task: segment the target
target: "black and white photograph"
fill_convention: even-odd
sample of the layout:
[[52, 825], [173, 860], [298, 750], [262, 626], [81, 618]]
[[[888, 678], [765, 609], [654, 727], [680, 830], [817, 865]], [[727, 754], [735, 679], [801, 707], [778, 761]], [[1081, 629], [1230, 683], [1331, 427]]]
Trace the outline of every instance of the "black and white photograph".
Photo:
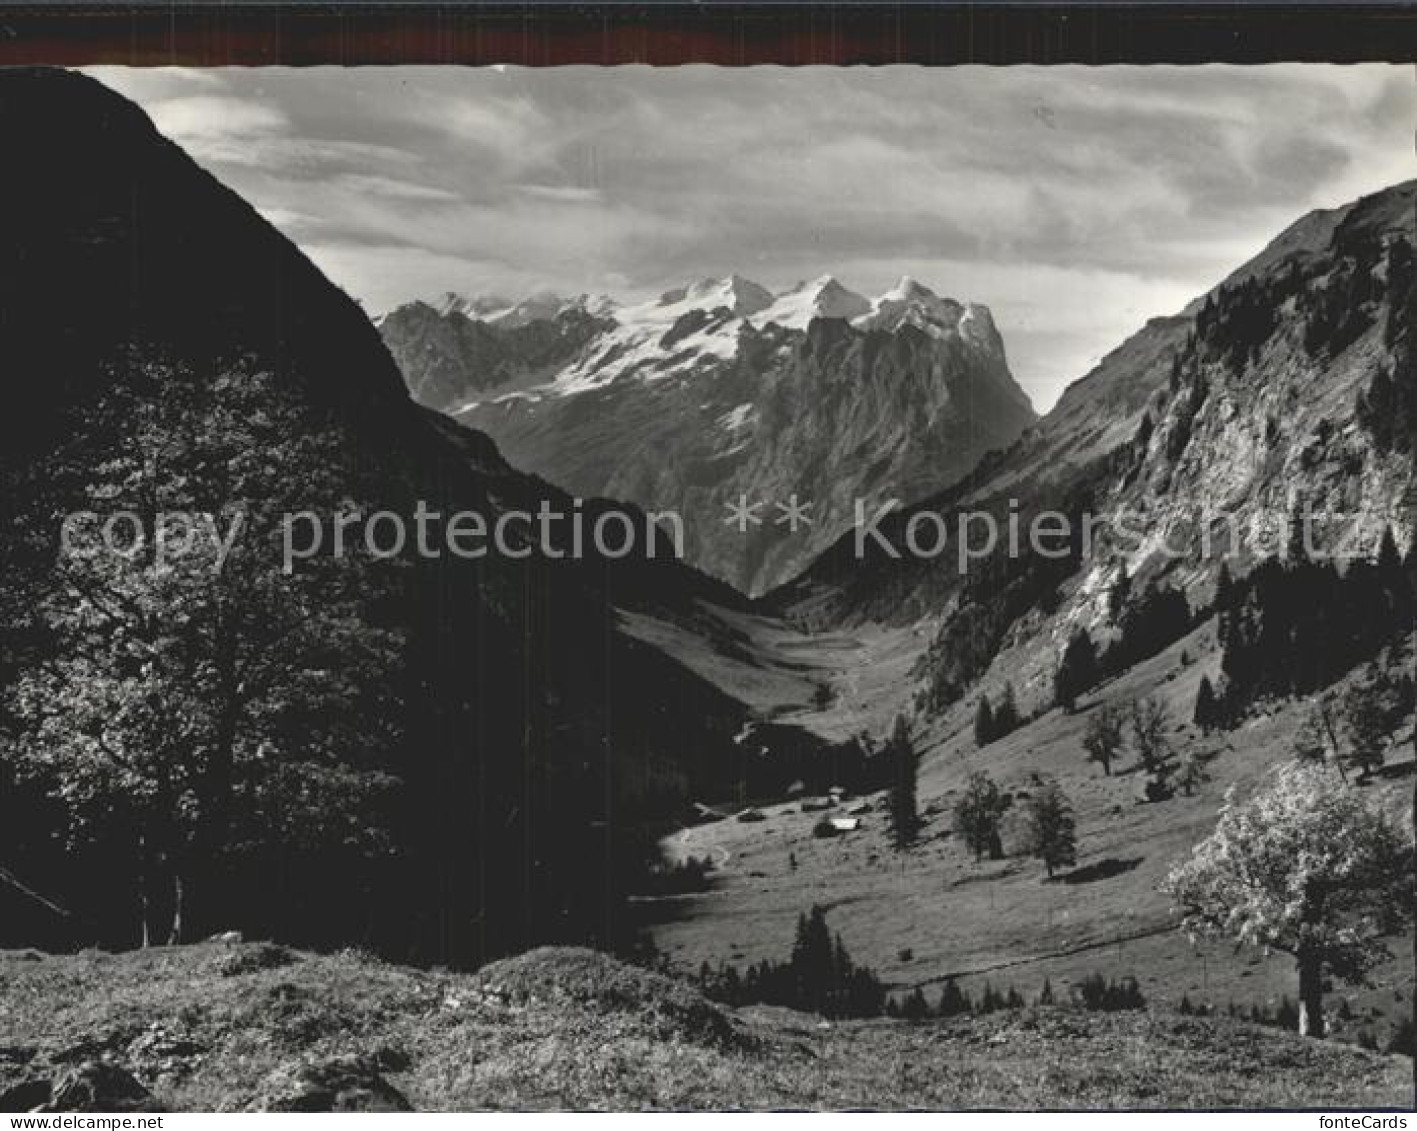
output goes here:
[[1417, 596], [1417, 76], [1412, 61], [1367, 59], [850, 66], [410, 63], [229, 65], [198, 52], [137, 60], [92, 46], [0, 67], [0, 1112], [47, 1113], [626, 1111], [1410, 1111], [1413, 1107]]

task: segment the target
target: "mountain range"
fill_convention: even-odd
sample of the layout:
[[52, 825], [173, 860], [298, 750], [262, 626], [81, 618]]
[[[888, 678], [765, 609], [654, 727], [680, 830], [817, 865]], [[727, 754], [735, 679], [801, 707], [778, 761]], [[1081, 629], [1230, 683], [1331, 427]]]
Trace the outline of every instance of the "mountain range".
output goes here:
[[[513, 464], [535, 472], [581, 496], [626, 499], [652, 511], [670, 511], [683, 518], [686, 560], [752, 595], [792, 577], [854, 522], [856, 508], [921, 497], [963, 476], [987, 450], [1008, 446], [1036, 416], [1009, 371], [1002, 340], [987, 307], [941, 297], [909, 277], [871, 301], [826, 276], [776, 293], [739, 276], [697, 281], [644, 302], [624, 306], [603, 298], [536, 296], [519, 303], [453, 296], [405, 305], [380, 318], [378, 327], [416, 399], [492, 436]], [[808, 506], [801, 523], [785, 523], [782, 509], [795, 501]], [[732, 529], [733, 508], [744, 503], [759, 509]]]
[[[1386, 532], [1411, 545], [1417, 408], [1411, 334], [1415, 181], [1298, 220], [1257, 257], [1174, 315], [1148, 322], [1037, 418], [1009, 374], [1001, 339], [985, 308], [945, 299], [908, 280], [871, 301], [826, 278], [776, 295], [739, 277], [697, 283], [630, 307], [590, 299], [446, 300], [400, 308], [374, 324], [289, 241], [155, 129], [138, 107], [76, 73], [0, 71], [0, 122], [12, 159], [0, 186], [0, 362], [12, 398], [0, 420], [0, 518], [57, 517], [87, 497], [45, 471], [101, 477], [73, 423], [134, 370], [148, 375], [146, 412], [162, 403], [164, 373], [220, 391], [230, 374], [260, 370], [303, 405], [339, 421], [339, 461], [326, 468], [389, 509], [474, 510], [493, 518], [601, 495], [587, 509], [683, 509], [693, 566], [662, 555], [572, 557], [523, 533], [524, 556], [412, 560], [379, 616], [408, 640], [388, 683], [400, 693], [399, 740], [380, 767], [401, 783], [384, 853], [363, 872], [338, 869], [296, 835], [273, 856], [244, 840], [225, 845], [188, 922], [194, 932], [241, 927], [328, 948], [356, 941], [415, 962], [469, 964], [546, 939], [624, 943], [626, 879], [703, 803], [743, 807], [835, 785], [869, 793], [884, 784], [877, 749], [898, 714], [909, 721], [939, 823], [968, 772], [995, 759], [966, 737], [981, 696], [1016, 695], [1025, 724], [1004, 763], [1022, 791], [1045, 770], [1078, 794], [1082, 830], [1184, 849], [1213, 825], [1217, 796], [1135, 805], [1116, 778], [1098, 779], [1077, 754], [1081, 721], [1053, 704], [1058, 657], [1081, 628], [1105, 646], [1121, 637], [1129, 598], [1163, 586], [1186, 597], [1186, 623], [1163, 657], [1123, 665], [1110, 691], [1179, 694], [1222, 663], [1212, 616], [1220, 565], [1201, 545], [1212, 518], [1224, 518], [1236, 577], [1284, 556], [1272, 529], [1306, 503], [1322, 514], [1317, 549], [1374, 558]], [[56, 905], [85, 908], [87, 940], [131, 946], [141, 840], [126, 822], [143, 791], [112, 806], [103, 836], [71, 844], [65, 823], [85, 807], [0, 758], [0, 862]], [[899, 546], [911, 521], [1050, 510], [1104, 519], [1097, 539], [1054, 556], [997, 552], [967, 563], [856, 547], [847, 497], [909, 500], [878, 529]], [[717, 821], [755, 863], [723, 880], [754, 899], [739, 922], [789, 930], [806, 901], [797, 859], [818, 850], [867, 908], [895, 894], [895, 872], [846, 842], [786, 841], [787, 812], [763, 823]], [[1033, 961], [1053, 920], [1026, 919], [1041, 888], [1031, 880], [1006, 939], [939, 899], [938, 884], [909, 905], [958, 948], [921, 964], [874, 913], [851, 946], [903, 985], [947, 974], [960, 953]], [[0, 547], [0, 693], [28, 670], [87, 658], [57, 653], [55, 628], [34, 621], [54, 585], [54, 543], [9, 537]], [[723, 525], [725, 502], [796, 494], [813, 502], [815, 524], [791, 540], [769, 518], [742, 539]], [[1157, 851], [1137, 862], [1115, 845], [1098, 882], [1156, 913]], [[670, 928], [700, 947], [725, 937], [709, 893]], [[33, 942], [33, 899], [22, 916], [0, 901], [0, 944]], [[950, 845], [946, 828], [909, 860], [924, 876]], [[949, 899], [983, 899], [983, 875], [959, 880]], [[1251, 782], [1233, 749], [1215, 772]], [[1187, 717], [1170, 725], [1176, 743], [1199, 742]], [[325, 769], [349, 759], [338, 737], [322, 755]], [[1106, 945], [1111, 924], [1094, 923], [1082, 945]], [[331, 649], [322, 666], [343, 674], [351, 660]], [[1017, 859], [998, 874], [1023, 889]]]
[[1417, 434], [1417, 383], [1411, 351], [1412, 273], [1405, 253], [1412, 241], [1417, 182], [1406, 182], [1338, 208], [1309, 213], [1280, 234], [1264, 251], [1174, 316], [1153, 319], [1065, 391], [1054, 408], [1007, 449], [990, 454], [959, 482], [892, 515], [878, 526], [884, 541], [898, 548], [911, 521], [950, 524], [962, 513], [991, 513], [1002, 526], [1010, 512], [1031, 516], [1047, 510], [1090, 517], [1096, 534], [1087, 547], [1052, 563], [1030, 552], [1006, 559], [1001, 549], [961, 572], [952, 553], [943, 560], [891, 554], [871, 538], [859, 554], [855, 535], [844, 536], [798, 577], [768, 596], [766, 606], [810, 630], [840, 632], [853, 626], [888, 624], [930, 644], [909, 649], [913, 702], [1000, 693], [1009, 683], [1031, 710], [1051, 703], [1053, 674], [1068, 638], [1081, 627], [1105, 643], [1118, 631], [1110, 593], [1119, 580], [1137, 593], [1149, 585], [1178, 589], [1196, 610], [1208, 607], [1222, 561], [1234, 576], [1285, 554], [1286, 532], [1297, 514], [1313, 513], [1309, 542], [1330, 561], [1371, 560], [1388, 529], [1401, 547], [1414, 537], [1414, 438]]

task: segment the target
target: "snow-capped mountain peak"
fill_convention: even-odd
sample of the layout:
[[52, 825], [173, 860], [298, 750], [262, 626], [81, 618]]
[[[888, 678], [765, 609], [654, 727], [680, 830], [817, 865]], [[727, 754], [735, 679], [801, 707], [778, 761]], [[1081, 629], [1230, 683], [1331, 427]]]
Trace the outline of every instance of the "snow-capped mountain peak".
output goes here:
[[512, 301], [497, 295], [487, 295], [469, 296], [453, 291], [447, 291], [428, 304], [441, 315], [461, 314], [471, 319], [486, 320], [509, 311], [514, 305]]
[[761, 325], [772, 323], [787, 329], [805, 329], [814, 318], [853, 320], [870, 312], [871, 304], [866, 298], [849, 290], [831, 275], [825, 275], [813, 280], [801, 282], [776, 296], [771, 305], [758, 313], [752, 321]]
[[675, 309], [681, 314], [691, 309], [710, 311], [725, 307], [737, 318], [747, 317], [767, 307], [774, 300], [771, 292], [755, 282], [734, 274], [723, 278], [709, 278], [663, 293], [654, 305], [662, 309]]
[[[556, 324], [554, 341], [546, 347], [557, 352], [557, 369], [550, 379], [533, 385], [503, 381], [471, 386], [476, 395], [461, 403], [465, 406], [500, 399], [535, 401], [578, 394], [632, 376], [646, 383], [716, 369], [740, 356], [741, 340], [770, 326], [801, 334], [816, 320], [847, 322], [862, 330], [893, 333], [908, 326], [937, 339], [960, 341], [983, 354], [1002, 356], [1003, 344], [986, 308], [942, 297], [907, 275], [873, 301], [849, 289], [830, 273], [802, 281], [776, 294], [739, 274], [693, 281], [652, 298], [621, 306], [608, 297], [582, 294], [570, 299], [545, 290], [513, 303], [495, 296], [469, 298], [452, 292], [426, 305], [445, 317], [458, 315], [481, 321], [497, 332], [514, 331], [538, 323]], [[596, 324], [565, 316], [588, 313]], [[1019, 403], [1027, 404], [1021, 392], [1013, 390]]]
[[552, 321], [576, 302], [547, 291], [543, 291], [528, 297], [495, 314], [486, 317], [485, 321], [506, 328], [511, 328], [541, 321]]
[[965, 308], [955, 300], [942, 297], [906, 274], [894, 286], [875, 299], [869, 312], [857, 319], [856, 323], [860, 328], [893, 331], [904, 325], [912, 325], [936, 336], [957, 332]]

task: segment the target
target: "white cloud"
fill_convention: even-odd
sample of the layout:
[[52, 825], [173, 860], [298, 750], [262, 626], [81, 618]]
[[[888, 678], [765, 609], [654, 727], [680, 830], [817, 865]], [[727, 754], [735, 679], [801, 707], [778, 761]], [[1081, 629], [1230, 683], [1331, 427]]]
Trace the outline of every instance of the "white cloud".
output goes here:
[[243, 143], [249, 143], [262, 135], [278, 134], [289, 128], [289, 121], [277, 106], [233, 96], [205, 94], [153, 100], [145, 107], [159, 130], [188, 149], [194, 156], [227, 160], [241, 153]]
[[305, 246], [335, 279], [375, 309], [449, 288], [514, 293], [543, 288], [653, 293], [701, 276], [738, 270], [773, 286], [834, 272], [860, 289], [879, 289], [907, 270], [949, 292], [993, 307], [1017, 375], [1041, 405], [1151, 315], [1173, 312], [1254, 253], [1298, 215], [1410, 177], [1417, 87], [1406, 67], [1306, 65], [1238, 68], [588, 68], [348, 68], [94, 72], [146, 106], [160, 126]]

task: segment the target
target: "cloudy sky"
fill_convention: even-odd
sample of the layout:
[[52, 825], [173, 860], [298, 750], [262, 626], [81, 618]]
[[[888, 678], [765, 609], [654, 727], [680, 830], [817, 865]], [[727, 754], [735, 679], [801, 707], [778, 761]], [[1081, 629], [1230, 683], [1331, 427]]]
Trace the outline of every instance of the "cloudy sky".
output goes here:
[[944, 294], [989, 304], [1004, 336], [1013, 370], [1040, 408], [1148, 317], [1176, 311], [1256, 251], [1299, 214], [1417, 175], [1413, 146], [1417, 85], [1412, 68], [1368, 65], [1237, 68], [678, 69], [336, 68], [201, 71], [97, 69], [91, 73], [141, 103], [162, 130], [253, 203], [372, 312], [448, 290], [516, 296], [540, 290], [646, 296], [693, 279], [736, 271], [775, 289], [828, 272], [870, 296], [909, 273]]

